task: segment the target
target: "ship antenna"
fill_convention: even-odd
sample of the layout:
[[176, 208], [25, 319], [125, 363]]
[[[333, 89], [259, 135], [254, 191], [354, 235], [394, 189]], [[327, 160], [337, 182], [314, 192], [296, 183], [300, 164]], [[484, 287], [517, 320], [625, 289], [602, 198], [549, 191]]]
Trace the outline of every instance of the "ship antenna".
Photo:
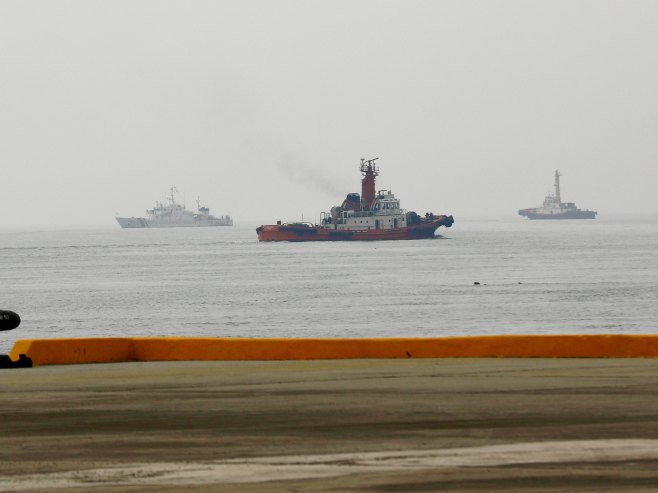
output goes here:
[[561, 176], [558, 170], [556, 170], [555, 173], [555, 194], [557, 203], [559, 204], [561, 203], [560, 186], [559, 177]]

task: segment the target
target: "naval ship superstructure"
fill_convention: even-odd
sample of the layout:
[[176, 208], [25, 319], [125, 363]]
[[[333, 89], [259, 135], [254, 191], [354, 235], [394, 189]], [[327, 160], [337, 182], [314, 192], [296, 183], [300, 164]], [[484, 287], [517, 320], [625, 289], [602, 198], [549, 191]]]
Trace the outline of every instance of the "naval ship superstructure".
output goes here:
[[575, 203], [571, 202], [562, 202], [560, 191], [560, 177], [561, 175], [557, 169], [555, 172], [555, 193], [547, 195], [544, 199], [543, 204], [536, 208], [520, 209], [517, 214], [533, 219], [593, 219], [597, 216], [597, 211], [583, 210], [576, 207]]
[[233, 226], [233, 221], [229, 215], [219, 217], [211, 216], [209, 208], [200, 206], [200, 200], [197, 198], [197, 211], [195, 212], [186, 209], [184, 205], [177, 203], [174, 196], [174, 191], [178, 191], [173, 185], [170, 189], [170, 195], [165, 202], [157, 202], [153, 208], [146, 211], [147, 217], [116, 217], [117, 221], [122, 228], [155, 228], [178, 227], [200, 227], [223, 226]]

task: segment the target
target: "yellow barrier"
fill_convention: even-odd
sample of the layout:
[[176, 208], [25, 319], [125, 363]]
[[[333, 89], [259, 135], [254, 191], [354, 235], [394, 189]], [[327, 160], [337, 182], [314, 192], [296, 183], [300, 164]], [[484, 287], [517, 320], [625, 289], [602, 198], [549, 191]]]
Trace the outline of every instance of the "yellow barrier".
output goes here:
[[232, 360], [300, 360], [368, 358], [426, 358], [483, 357], [605, 358], [658, 357], [658, 335], [511, 335], [437, 338], [335, 339], [264, 339], [165, 337], [143, 338], [103, 338], [18, 340], [9, 354], [15, 361], [21, 353], [30, 357], [35, 365], [120, 362], [131, 361]]
[[129, 338], [73, 338], [69, 339], [48, 339], [20, 340], [16, 341], [9, 356], [16, 361], [19, 354], [25, 354], [32, 359], [34, 365], [63, 364], [120, 362], [136, 360], [133, 353], [133, 341]]

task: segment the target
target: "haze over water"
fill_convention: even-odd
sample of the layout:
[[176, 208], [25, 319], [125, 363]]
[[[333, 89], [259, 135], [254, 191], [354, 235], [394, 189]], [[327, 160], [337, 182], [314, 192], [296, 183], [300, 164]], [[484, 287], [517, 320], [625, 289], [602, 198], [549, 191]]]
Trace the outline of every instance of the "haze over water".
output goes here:
[[658, 213], [655, 191], [658, 180], [658, 97], [658, 3], [654, 0], [439, 0], [277, 0], [194, 0], [87, 1], [4, 0], [0, 4], [0, 160], [3, 187], [0, 197], [0, 228], [32, 226], [114, 226], [113, 215], [139, 216], [175, 184], [190, 207], [198, 195], [215, 215], [231, 214], [237, 221], [294, 220], [314, 216], [341, 202], [347, 192], [359, 192], [359, 159], [380, 157], [379, 187], [393, 190], [407, 209], [465, 216], [513, 214], [518, 208], [535, 207], [552, 187], [554, 169], [563, 172], [563, 199], [605, 214]]
[[595, 220], [531, 221], [520, 218], [461, 218], [457, 215], [452, 229], [440, 229], [443, 239], [408, 241], [318, 243], [258, 243], [254, 224], [239, 224], [234, 227], [125, 230], [118, 228], [58, 230], [4, 230], [0, 236], [0, 307], [18, 312], [24, 320], [18, 329], [0, 334], [0, 352], [8, 352], [16, 339], [99, 336], [332, 337], [440, 336], [525, 333], [658, 333], [658, 255], [658, 217], [604, 216]]

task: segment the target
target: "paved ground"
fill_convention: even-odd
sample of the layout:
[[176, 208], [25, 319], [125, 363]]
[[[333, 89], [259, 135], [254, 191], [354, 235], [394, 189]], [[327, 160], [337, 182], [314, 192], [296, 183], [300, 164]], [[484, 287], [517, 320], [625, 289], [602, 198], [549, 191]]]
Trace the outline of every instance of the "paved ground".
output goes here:
[[60, 366], [0, 371], [0, 491], [94, 491], [351, 492], [512, 491], [516, 492], [651, 491], [658, 490], [658, 359], [427, 359], [267, 362], [182, 362]]

